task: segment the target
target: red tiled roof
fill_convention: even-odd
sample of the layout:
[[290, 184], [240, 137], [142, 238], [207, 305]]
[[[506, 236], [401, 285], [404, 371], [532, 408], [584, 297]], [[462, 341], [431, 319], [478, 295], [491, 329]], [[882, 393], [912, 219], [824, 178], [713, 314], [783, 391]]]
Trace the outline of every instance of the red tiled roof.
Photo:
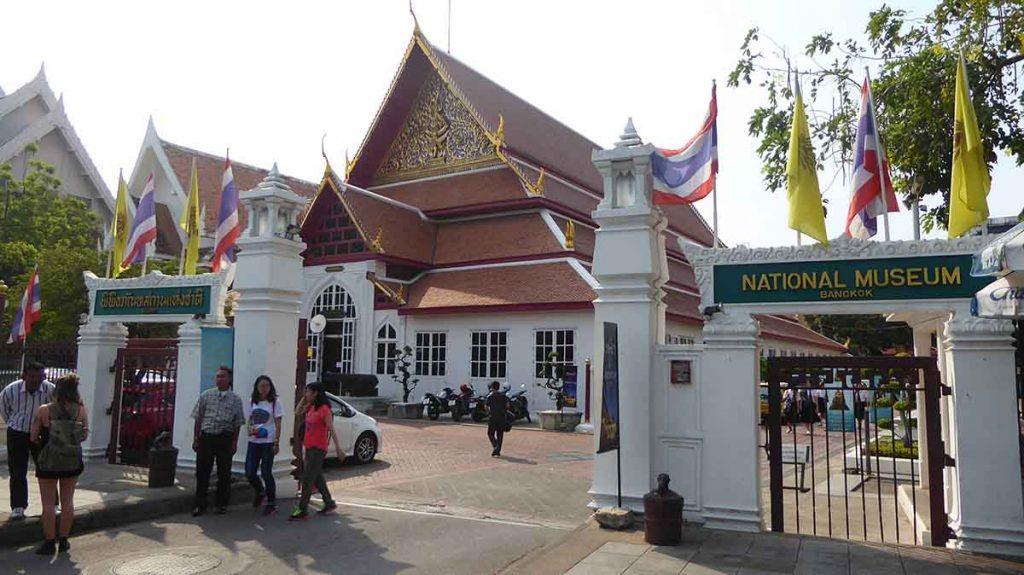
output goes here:
[[683, 293], [673, 290], [664, 290], [664, 296], [663, 300], [667, 307], [666, 312], [668, 316], [675, 320], [699, 325], [703, 325], [703, 317], [699, 311], [700, 298], [690, 294]]
[[157, 227], [158, 232], [155, 244], [156, 251], [161, 254], [176, 256], [181, 253], [182, 243], [178, 230], [178, 223], [169, 210], [166, 204], [160, 203], [155, 204], [155, 211]]
[[551, 254], [565, 251], [539, 213], [532, 213], [446, 223], [437, 227], [437, 239], [433, 262], [438, 265], [473, 261], [505, 259], [542, 254]]
[[527, 197], [522, 185], [511, 169], [500, 168], [458, 175], [445, 178], [404, 183], [373, 189], [376, 193], [426, 211], [520, 199]]
[[[189, 189], [192, 159], [196, 157], [200, 201], [205, 210], [205, 229], [207, 234], [213, 235], [216, 228], [225, 158], [199, 151], [161, 140], [164, 151], [181, 187], [187, 195]], [[237, 190], [241, 192], [255, 187], [269, 174], [269, 169], [259, 168], [232, 160], [232, 171]], [[316, 191], [316, 184], [287, 176], [282, 177], [297, 195], [312, 199]], [[245, 210], [239, 209], [240, 223], [244, 226], [246, 219]]]
[[406, 305], [399, 310], [402, 314], [486, 311], [490, 308], [509, 309], [587, 308], [596, 296], [590, 287], [569, 264], [560, 262], [538, 264], [480, 268], [428, 273], [410, 286]]
[[754, 316], [760, 321], [761, 337], [779, 339], [831, 350], [843, 353], [848, 351], [846, 347], [804, 326], [794, 319], [782, 316], [758, 314]]
[[[389, 203], [351, 188], [345, 188], [344, 197], [352, 210], [354, 217], [363, 228], [367, 235], [366, 242], [373, 242], [381, 230], [381, 244], [386, 255], [391, 255], [420, 262], [430, 262], [433, 256], [437, 225], [423, 220], [416, 212]], [[324, 193], [334, 193], [329, 190]]]

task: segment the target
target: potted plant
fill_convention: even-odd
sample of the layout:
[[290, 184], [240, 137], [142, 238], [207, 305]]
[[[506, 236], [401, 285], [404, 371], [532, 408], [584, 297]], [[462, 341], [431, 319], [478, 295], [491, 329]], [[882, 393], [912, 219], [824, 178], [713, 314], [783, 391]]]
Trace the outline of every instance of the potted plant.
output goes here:
[[417, 386], [419, 379], [414, 377], [411, 368], [413, 361], [413, 351], [409, 346], [405, 346], [394, 355], [395, 373], [392, 378], [402, 385], [403, 397], [402, 402], [394, 402], [389, 405], [388, 412], [389, 417], [407, 419], [417, 419], [422, 417], [422, 405], [418, 403], [410, 403], [410, 394]]
[[555, 401], [556, 410], [545, 410], [540, 412], [541, 426], [544, 430], [573, 431], [580, 422], [583, 414], [579, 412], [565, 412], [567, 396], [564, 389], [564, 367], [556, 362], [558, 358], [557, 352], [552, 351], [546, 357], [538, 373], [538, 378], [543, 378], [544, 382], [538, 382], [537, 385], [546, 389], [549, 397]]

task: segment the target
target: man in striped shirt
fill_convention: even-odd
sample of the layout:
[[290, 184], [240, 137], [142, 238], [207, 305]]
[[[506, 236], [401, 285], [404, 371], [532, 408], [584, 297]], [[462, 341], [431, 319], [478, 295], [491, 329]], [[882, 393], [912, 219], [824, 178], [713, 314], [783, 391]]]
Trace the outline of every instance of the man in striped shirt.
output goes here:
[[25, 509], [28, 505], [28, 487], [27, 478], [29, 457], [34, 463], [39, 452], [29, 441], [32, 423], [38, 407], [50, 401], [56, 387], [50, 382], [44, 380], [44, 367], [36, 362], [25, 362], [21, 380], [16, 380], [0, 391], [0, 415], [7, 425], [8, 466], [10, 475], [10, 486], [11, 520], [21, 520], [25, 518]]

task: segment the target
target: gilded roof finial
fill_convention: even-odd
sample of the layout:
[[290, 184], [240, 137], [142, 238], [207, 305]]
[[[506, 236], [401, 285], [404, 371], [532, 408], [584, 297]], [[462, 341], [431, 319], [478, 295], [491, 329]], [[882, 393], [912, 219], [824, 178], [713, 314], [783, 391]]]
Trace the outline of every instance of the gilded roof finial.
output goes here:
[[541, 168], [537, 181], [532, 185], [532, 190], [531, 190], [534, 195], [544, 195], [544, 183], [543, 183], [546, 173], [544, 169], [545, 168]]
[[330, 163], [325, 150], [325, 146], [326, 132], [322, 134], [321, 145], [321, 150], [322, 156], [325, 160], [326, 166], [325, 170], [325, 174], [328, 175], [331, 173], [331, 168]]
[[504, 142], [504, 119], [502, 114], [499, 114], [499, 121], [497, 129], [495, 134], [496, 142], [496, 147], [500, 147]]
[[384, 253], [383, 244], [382, 246], [383, 229], [379, 227], [377, 233], [375, 237], [371, 242], [370, 247], [372, 251], [376, 253], [382, 254]]
[[351, 173], [355, 166], [356, 162], [355, 160], [349, 161], [349, 155], [347, 147], [345, 153], [345, 181], [347, 182]]
[[570, 250], [574, 250], [574, 242], [575, 228], [574, 223], [571, 219], [566, 221], [565, 236], [565, 245], [566, 249]]
[[409, 0], [409, 11], [414, 21], [414, 33], [419, 34], [421, 33], [417, 18], [414, 11], [413, 4], [412, 0]]

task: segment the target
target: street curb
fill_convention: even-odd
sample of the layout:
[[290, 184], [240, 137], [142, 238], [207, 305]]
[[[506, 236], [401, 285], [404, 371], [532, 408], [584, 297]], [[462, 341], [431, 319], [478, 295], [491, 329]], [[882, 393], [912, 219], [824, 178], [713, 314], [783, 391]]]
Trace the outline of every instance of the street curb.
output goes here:
[[[417, 422], [426, 425], [436, 425], [457, 426], [483, 428], [487, 427], [486, 421], [480, 422], [474, 422], [470, 421], [462, 422], [456, 422], [449, 420], [441, 420], [433, 421], [426, 418], [407, 419], [399, 418], [392, 418], [385, 415], [380, 416], [373, 417], [380, 422], [398, 423], [405, 422]], [[570, 435], [576, 433], [569, 431], [559, 431], [542, 429], [539, 425], [518, 426], [514, 423], [510, 432], [523, 431], [553, 433], [558, 433]]]
[[[123, 499], [77, 508], [71, 535], [75, 536], [90, 532], [122, 526], [136, 522], [164, 517], [190, 511], [194, 501], [194, 494], [191, 489], [179, 486], [174, 492], [155, 494], [150, 498], [141, 498], [133, 495]], [[42, 542], [42, 530], [40, 517], [32, 517], [22, 521], [7, 521], [0, 524], [0, 549]], [[252, 488], [241, 476], [233, 477], [231, 494], [235, 501], [241, 501], [251, 496]]]

